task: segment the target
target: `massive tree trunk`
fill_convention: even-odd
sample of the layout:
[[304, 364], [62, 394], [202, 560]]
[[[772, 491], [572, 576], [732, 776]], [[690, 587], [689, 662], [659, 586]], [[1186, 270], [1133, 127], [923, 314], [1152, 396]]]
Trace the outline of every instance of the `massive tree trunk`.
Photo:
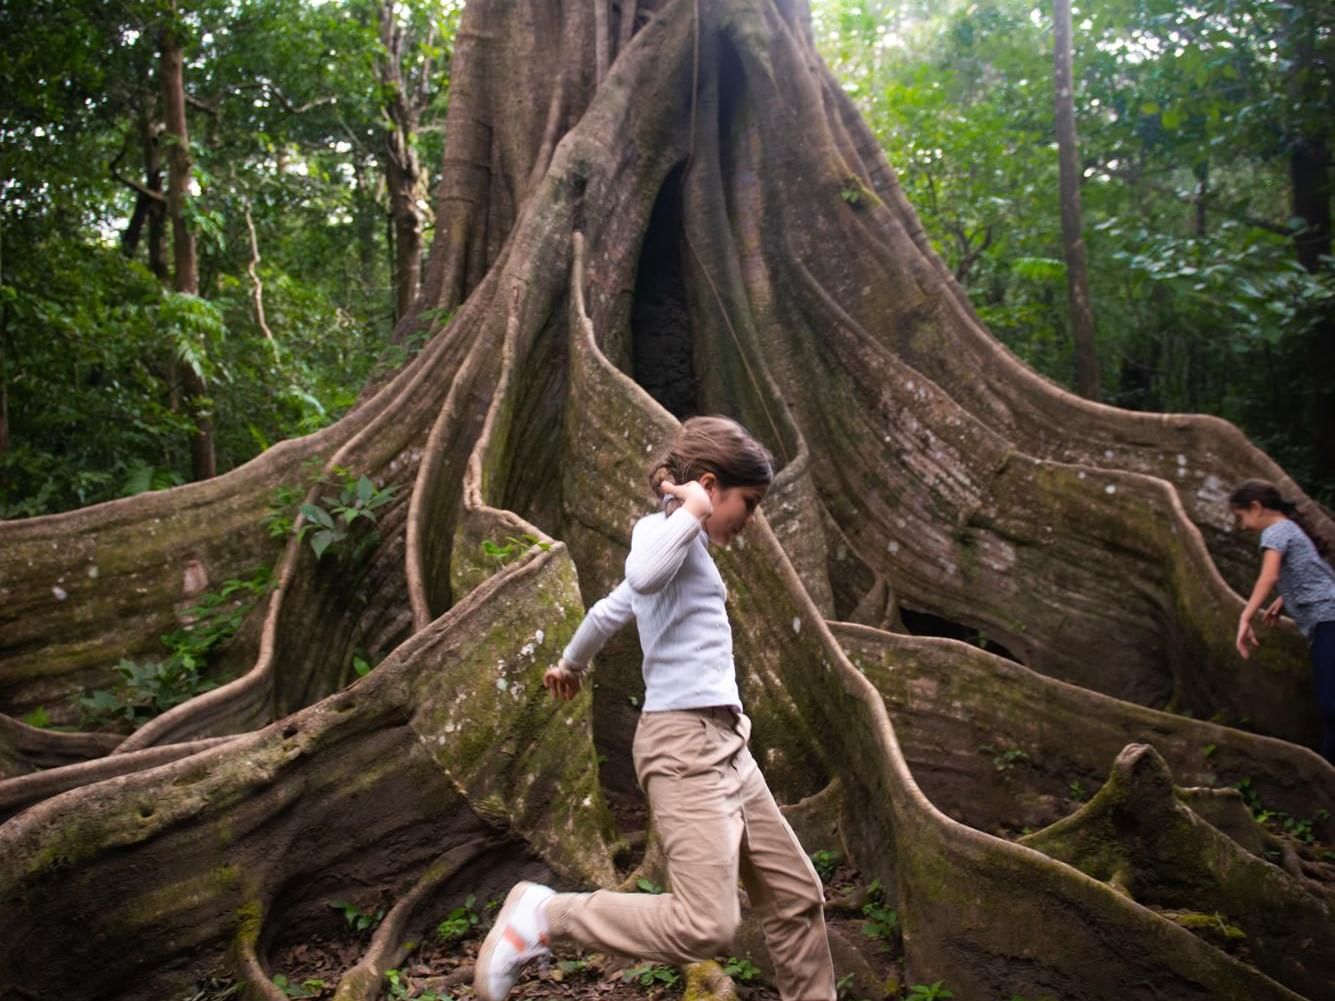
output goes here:
[[[987, 334], [927, 240], [872, 135], [814, 52], [806, 4], [792, 0], [665, 0], [637, 5], [469, 4], [458, 37], [435, 241], [418, 306], [460, 306], [407, 368], [337, 424], [208, 482], [0, 527], [0, 703], [13, 716], [42, 704], [57, 721], [73, 721], [72, 696], [106, 684], [118, 658], [146, 659], [200, 591], [274, 560], [276, 583], [211, 670], [237, 677], [121, 737], [42, 731], [0, 716], [0, 808], [15, 814], [0, 829], [0, 970], [15, 997], [41, 997], [55, 967], [72, 997], [162, 998], [221, 968], [270, 999], [275, 951], [340, 923], [329, 899], [386, 901], [386, 923], [341, 983], [339, 998], [370, 998], [404, 946], [469, 891], [484, 899], [522, 871], [586, 888], [624, 880], [607, 801], [634, 795], [628, 749], [638, 674], [630, 635], [603, 652], [596, 692], [559, 706], [539, 686], [588, 603], [617, 582], [634, 518], [650, 506], [642, 472], [687, 412], [729, 412], [753, 428], [783, 463], [747, 537], [718, 557], [730, 590], [737, 662], [757, 755], [777, 793], [843, 849], [897, 901], [912, 980], [945, 980], [958, 997], [1264, 999], [1330, 994], [1327, 939], [1286, 932], [1309, 927], [1329, 894], [1300, 861], [1250, 883], [1205, 865], [1169, 900], [1159, 880], [1102, 871], [1064, 827], [1028, 847], [1010, 837], [1063, 820], [1068, 782], [1101, 783], [1126, 742], [1148, 742], [1181, 783], [1218, 789], [1238, 782], [1295, 818], [1335, 806], [1335, 771], [1315, 755], [1305, 645], [1292, 625], [1274, 630], [1246, 665], [1230, 649], [1240, 584], [1255, 568], [1252, 544], [1233, 535], [1225, 490], [1247, 475], [1276, 479], [1328, 534], [1330, 520], [1234, 428], [1215, 418], [1128, 413], [1077, 398], [1031, 373]], [[315, 555], [307, 537], [271, 541], [263, 523], [275, 487], [300, 486], [317, 506], [339, 469], [399, 488], [370, 535]], [[1256, 848], [1262, 835], [1228, 820], [1226, 793], [1198, 793], [1183, 809], [1114, 774], [1100, 801], [1131, 817], [1172, 813], [1173, 835], [1215, 850], [1214, 823]], [[1161, 915], [1186, 892], [1252, 937], [1247, 964]], [[953, 641], [891, 634], [903, 607], [983, 631], [1021, 663]], [[356, 681], [354, 656], [379, 665]]]

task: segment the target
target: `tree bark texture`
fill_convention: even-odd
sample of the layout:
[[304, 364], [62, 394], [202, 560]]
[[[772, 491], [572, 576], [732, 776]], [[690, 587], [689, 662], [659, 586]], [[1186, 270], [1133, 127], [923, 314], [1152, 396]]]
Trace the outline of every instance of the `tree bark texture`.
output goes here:
[[[163, 29], [161, 44], [161, 73], [165, 126], [163, 137], [168, 146], [168, 176], [167, 213], [171, 220], [173, 255], [173, 288], [180, 293], [197, 295], [199, 290], [197, 253], [194, 237], [185, 218], [185, 208], [192, 167], [186, 111], [182, 47], [174, 24]], [[207, 385], [201, 374], [192, 365], [183, 365], [180, 369], [188, 409], [195, 426], [191, 439], [192, 478], [197, 481], [211, 478], [216, 475], [216, 462]], [[174, 4], [169, 16], [176, 17]]]
[[[0, 705], [13, 717], [40, 705], [71, 723], [70, 698], [106, 686], [120, 657], [148, 660], [201, 590], [273, 561], [275, 585], [211, 669], [224, 683], [121, 737], [0, 726], [0, 971], [16, 997], [37, 997], [57, 964], [74, 997], [162, 998], [221, 965], [266, 999], [275, 949], [334, 929], [328, 903], [352, 886], [394, 902], [389, 931], [343, 974], [339, 998], [376, 997], [378, 975], [439, 913], [470, 893], [493, 897], [520, 873], [584, 888], [624, 884], [609, 798], [632, 795], [630, 695], [643, 694], [629, 631], [604, 649], [596, 689], [558, 705], [540, 688], [584, 608], [619, 580], [634, 520], [653, 507], [643, 475], [678, 419], [649, 389], [648, 357], [670, 357], [681, 375], [653, 387], [678, 413], [729, 412], [766, 441], [782, 468], [749, 531], [716, 559], [728, 586], [739, 682], [753, 723], [753, 748], [781, 802], [799, 804], [809, 849], [843, 848], [901, 913], [910, 982], [947, 981], [958, 998], [1311, 999], [1332, 988], [1324, 939], [1282, 935], [1317, 913], [1326, 885], [1309, 871], [1261, 889], [1209, 866], [1183, 892], [1259, 943], [1250, 964], [1156, 911], [1172, 906], [1152, 878], [1122, 880], [1094, 867], [1077, 843], [1050, 838], [1051, 851], [1011, 840], [1080, 812], [1064, 793], [1073, 779], [1097, 790], [1129, 742], [1150, 743], [1177, 780], [1214, 791], [1248, 778], [1264, 802], [1295, 816], [1335, 807], [1335, 771], [1307, 747], [1316, 739], [1305, 644], [1290, 624], [1268, 633], [1251, 662], [1231, 651], [1254, 545], [1233, 533], [1229, 485], [1264, 475], [1297, 499], [1325, 533], [1330, 519], [1230, 424], [1204, 416], [1126, 413], [1060, 390], [1006, 353], [974, 316], [955, 278], [933, 252], [876, 141], [814, 51], [806, 5], [793, 0], [592, 5], [470, 3], [457, 39], [437, 231], [417, 307], [458, 306], [451, 319], [401, 372], [340, 421], [213, 480], [0, 527]], [[396, 499], [378, 511], [377, 543], [315, 556], [307, 541], [271, 540], [263, 524], [275, 487], [297, 487], [318, 504], [335, 468], [370, 477]], [[902, 608], [952, 620], [1004, 645], [1014, 662], [952, 640], [897, 635]], [[1261, 836], [1220, 813], [1233, 841]], [[359, 681], [354, 656], [378, 665]]]
[[1056, 132], [1059, 156], [1059, 191], [1062, 225], [1063, 254], [1066, 262], [1069, 314], [1074, 348], [1077, 391], [1084, 397], [1096, 400], [1099, 396], [1099, 368], [1097, 359], [1095, 318], [1089, 289], [1088, 268], [1082, 232], [1082, 216], [1080, 200], [1081, 169], [1075, 119], [1072, 62], [1072, 20], [1070, 0], [1054, 0], [1054, 79]]
[[[380, 81], [386, 95], [384, 110], [393, 127], [385, 133], [384, 162], [393, 233], [393, 274], [396, 302], [395, 318], [400, 321], [410, 317], [421, 279], [422, 237], [423, 219], [417, 201], [424, 182], [424, 175], [414, 144], [421, 114], [427, 105], [430, 61], [415, 85], [406, 75], [404, 65], [405, 49], [412, 47], [408, 30], [400, 24], [392, 2], [384, 2], [380, 9], [380, 33], [385, 52], [379, 63]], [[425, 44], [431, 45], [432, 39], [429, 35]]]

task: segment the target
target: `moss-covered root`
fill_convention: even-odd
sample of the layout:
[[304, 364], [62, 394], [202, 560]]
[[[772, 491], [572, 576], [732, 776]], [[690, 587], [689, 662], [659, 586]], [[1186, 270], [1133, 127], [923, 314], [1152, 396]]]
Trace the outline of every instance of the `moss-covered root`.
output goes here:
[[1152, 745], [1131, 743], [1117, 757], [1108, 781], [1088, 803], [1070, 817], [1023, 839], [1023, 843], [1111, 885], [1143, 905], [1217, 915], [1223, 927], [1237, 927], [1245, 937], [1247, 958], [1263, 971], [1298, 992], [1314, 998], [1335, 996], [1335, 971], [1329, 959], [1335, 955], [1335, 926], [1329, 906], [1283, 869], [1256, 857], [1239, 843], [1213, 827], [1176, 798], [1168, 766]]
[[731, 978], [727, 976], [717, 962], [710, 961], [687, 965], [684, 969], [685, 977], [685, 986], [683, 1001], [737, 1001], [737, 990]]

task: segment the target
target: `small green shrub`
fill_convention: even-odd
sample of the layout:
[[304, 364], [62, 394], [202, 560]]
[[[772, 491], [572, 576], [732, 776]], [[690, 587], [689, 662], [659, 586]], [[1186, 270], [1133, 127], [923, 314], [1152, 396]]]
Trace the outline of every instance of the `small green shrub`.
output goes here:
[[270, 567], [260, 567], [248, 578], [226, 580], [218, 590], [204, 593], [195, 605], [183, 614], [188, 623], [160, 638], [169, 651], [165, 661], [142, 663], [122, 659], [113, 669], [121, 676], [114, 690], [96, 690], [76, 698], [83, 727], [95, 727], [119, 721], [138, 727], [152, 718], [217, 686], [216, 682], [204, 679], [200, 675], [210, 656], [237, 632], [250, 610], [273, 586]]
[[359, 476], [342, 467], [336, 467], [333, 471], [338, 480], [332, 485], [340, 487], [338, 494], [323, 495], [318, 503], [307, 502], [300, 505], [299, 510], [306, 520], [297, 533], [300, 539], [308, 538], [312, 549], [318, 559], [331, 550], [348, 558], [354, 564], [380, 540], [372, 527], [377, 521], [376, 510], [393, 500], [398, 486], [379, 488], [365, 475]]
[[919, 984], [912, 985], [907, 996], [908, 1001], [935, 1001], [935, 999], [954, 998], [953, 992], [943, 986], [943, 981], [937, 981], [929, 985]]
[[354, 905], [343, 901], [330, 901], [328, 906], [342, 913], [348, 926], [357, 932], [361, 933], [372, 930], [378, 926], [384, 916], [384, 910], [377, 911], [374, 915], [362, 911]]
[[550, 551], [551, 543], [546, 542], [531, 534], [525, 533], [520, 535], [507, 537], [499, 542], [488, 539], [480, 543], [484, 556], [495, 561], [502, 566], [520, 556], [534, 546], [543, 551]]
[[820, 850], [810, 854], [811, 860], [819, 876], [823, 882], [828, 883], [833, 876], [835, 870], [842, 858], [840, 853], [828, 850]]
[[675, 986], [680, 981], [680, 976], [677, 970], [672, 967], [660, 964], [645, 963], [623, 971], [621, 975], [623, 982], [636, 982], [643, 987]]
[[728, 957], [723, 964], [724, 974], [736, 981], [745, 983], [759, 978], [760, 970], [748, 958]]
[[444, 920], [437, 927], [437, 935], [446, 942], [461, 940], [470, 936], [481, 923], [481, 917], [475, 909], [476, 897], [470, 894], [461, 906], [454, 908]]

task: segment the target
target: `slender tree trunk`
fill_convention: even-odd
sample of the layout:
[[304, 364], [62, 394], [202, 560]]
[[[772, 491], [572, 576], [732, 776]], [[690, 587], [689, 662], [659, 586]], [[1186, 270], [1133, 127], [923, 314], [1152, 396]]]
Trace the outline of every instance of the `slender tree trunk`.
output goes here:
[[1203, 237], [1207, 234], [1208, 228], [1207, 207], [1206, 202], [1209, 189], [1209, 162], [1204, 160], [1196, 164], [1193, 171], [1197, 180], [1197, 188], [1193, 218], [1193, 232], [1198, 237]]
[[[153, 274], [165, 283], [168, 276], [166, 253], [166, 201], [159, 199], [149, 199], [147, 210], [148, 240], [148, 264]], [[152, 192], [163, 193], [162, 150], [160, 137], [164, 127], [161, 121], [154, 118], [149, 122], [143, 138], [146, 187]]]
[[1066, 265], [1071, 328], [1075, 349], [1077, 391], [1086, 398], [1095, 399], [1099, 396], [1099, 376], [1095, 337], [1095, 323], [1089, 287], [1085, 247], [1083, 242], [1079, 186], [1081, 178], [1073, 99], [1072, 64], [1072, 25], [1070, 0], [1054, 0], [1054, 59], [1056, 132], [1059, 150], [1060, 190], [1063, 248]]
[[[1296, 257], [1303, 268], [1313, 275], [1323, 268], [1323, 257], [1329, 257], [1332, 250], [1331, 182], [1330, 178], [1331, 152], [1326, 119], [1301, 121], [1289, 157], [1292, 215], [1304, 221], [1304, 226], [1295, 236]], [[1335, 310], [1328, 305], [1307, 334], [1304, 420], [1310, 425], [1315, 448], [1314, 474], [1326, 482], [1335, 477], [1335, 392], [1329, 375], [1335, 365]], [[1318, 29], [1314, 10], [1309, 7], [1296, 16], [1293, 25], [1293, 92], [1309, 107], [1321, 106], [1321, 72], [1318, 61]]]
[[421, 276], [421, 245], [422, 223], [416, 200], [416, 192], [421, 174], [416, 155], [412, 150], [408, 132], [398, 130], [388, 135], [387, 175], [394, 239], [395, 320], [409, 314], [416, 296]]
[[375, 281], [375, 241], [377, 206], [372, 186], [368, 181], [367, 172], [359, 161], [354, 168], [355, 186], [355, 223], [357, 236], [358, 276], [362, 294], [368, 295]]
[[[173, 23], [163, 30], [161, 45], [161, 70], [166, 128], [164, 132], [168, 145], [168, 214], [171, 220], [173, 239], [173, 287], [178, 293], [198, 295], [198, 266], [195, 240], [184, 219], [184, 208], [191, 167], [183, 75], [183, 51]], [[189, 410], [197, 428], [191, 438], [192, 475], [195, 480], [209, 479], [217, 473], [211, 414], [207, 400], [207, 386], [202, 376], [190, 365], [180, 366]], [[170, 16], [175, 16], [174, 6]]]
[[10, 305], [7, 301], [0, 312], [0, 456], [7, 454], [10, 446], [10, 433], [8, 413], [8, 376], [6, 348], [10, 315]]
[[381, 84], [388, 96], [383, 107], [392, 124], [385, 137], [385, 156], [387, 187], [394, 234], [395, 321], [409, 314], [416, 297], [421, 277], [421, 257], [422, 218], [417, 202], [417, 194], [422, 180], [422, 170], [413, 143], [419, 120], [419, 103], [404, 76], [403, 63], [405, 32], [397, 22], [393, 3], [387, 2], [381, 6], [381, 39], [386, 53], [380, 65]]

